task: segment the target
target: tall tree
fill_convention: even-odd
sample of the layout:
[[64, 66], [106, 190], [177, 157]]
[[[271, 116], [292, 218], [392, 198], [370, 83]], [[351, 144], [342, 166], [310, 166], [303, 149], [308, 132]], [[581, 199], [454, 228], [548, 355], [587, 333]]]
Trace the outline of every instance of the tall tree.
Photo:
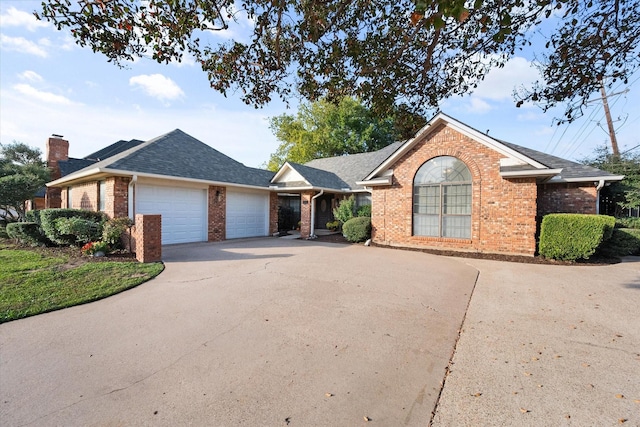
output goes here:
[[[608, 85], [627, 80], [640, 66], [638, 41], [640, 37], [640, 2], [632, 0], [396, 0], [78, 0], [50, 0], [42, 3], [42, 10], [35, 15], [54, 23], [58, 29], [69, 29], [78, 44], [88, 46], [119, 64], [137, 57], [148, 56], [159, 62], [180, 61], [186, 53], [194, 56], [208, 76], [212, 88], [224, 94], [239, 89], [246, 104], [262, 106], [276, 96], [286, 100], [296, 91], [308, 100], [338, 100], [347, 95], [354, 96], [385, 116], [398, 104], [404, 103], [412, 110], [423, 114], [437, 108], [443, 98], [472, 91], [493, 67], [502, 67], [520, 48], [531, 46], [532, 32], [544, 23], [555, 28], [545, 46], [534, 46], [543, 77], [532, 88], [520, 90], [518, 100], [536, 102], [546, 109], [563, 102], [567, 104], [565, 119], [571, 121], [579, 114], [590, 94], [597, 91], [604, 77]], [[231, 29], [240, 35], [239, 18], [242, 14], [253, 23], [248, 41], [241, 37], [222, 43], [213, 42], [209, 32]]]
[[581, 163], [595, 167], [617, 175], [624, 175], [625, 177], [622, 181], [614, 183], [602, 189], [601, 196], [605, 197], [612, 201], [615, 205], [615, 211], [613, 212], [616, 216], [620, 215], [622, 209], [636, 208], [640, 207], [640, 152], [634, 151], [633, 150], [620, 153], [620, 155], [613, 155], [607, 146], [597, 147], [592, 157], [584, 158]]
[[302, 103], [296, 115], [285, 114], [271, 118], [270, 128], [281, 143], [276, 152], [271, 155], [266, 168], [276, 171], [287, 161], [303, 163], [319, 158], [375, 151], [393, 142], [395, 138], [393, 118], [380, 119], [370, 110], [353, 98], [345, 97], [337, 104], [322, 100], [311, 103]]
[[9, 220], [24, 219], [26, 201], [32, 199], [36, 193], [50, 178], [50, 172], [45, 163], [41, 158], [41, 151], [36, 148], [32, 148], [25, 144], [14, 141], [12, 144], [0, 145], [0, 219]]

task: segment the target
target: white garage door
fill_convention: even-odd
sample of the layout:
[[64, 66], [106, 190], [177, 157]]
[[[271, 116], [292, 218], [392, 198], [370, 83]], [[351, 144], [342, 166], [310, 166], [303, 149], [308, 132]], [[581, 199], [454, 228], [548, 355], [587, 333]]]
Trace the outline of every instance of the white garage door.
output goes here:
[[207, 241], [207, 195], [206, 190], [174, 187], [143, 185], [138, 184], [136, 188], [135, 200], [136, 204], [136, 213], [149, 214], [160, 214], [162, 223], [162, 244], [182, 243], [202, 241]]
[[226, 239], [249, 237], [264, 236], [268, 235], [269, 201], [269, 193], [259, 192], [260, 193], [234, 190], [227, 189], [226, 217]]

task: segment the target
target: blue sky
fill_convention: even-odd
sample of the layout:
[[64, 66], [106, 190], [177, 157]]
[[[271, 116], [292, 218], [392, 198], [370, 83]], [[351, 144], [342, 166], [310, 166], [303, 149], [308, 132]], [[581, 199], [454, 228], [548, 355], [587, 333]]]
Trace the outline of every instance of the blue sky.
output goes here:
[[[147, 59], [140, 59], [122, 69], [108, 62], [104, 56], [76, 45], [68, 34], [34, 18], [32, 12], [40, 8], [40, 1], [4, 1], [0, 2], [0, 142], [6, 144], [15, 140], [45, 150], [45, 142], [52, 133], [63, 135], [70, 143], [70, 157], [82, 157], [118, 140], [135, 138], [147, 140], [178, 128], [248, 166], [259, 167], [279, 145], [268, 126], [268, 117], [295, 112], [297, 101], [292, 99], [290, 110], [278, 100], [261, 110], [245, 105], [233, 94], [226, 98], [209, 88], [205, 73], [191, 60], [178, 64], [161, 65]], [[443, 101], [441, 108], [447, 114], [494, 137], [570, 159], [580, 159], [593, 153], [594, 148], [609, 142], [601, 102], [594, 102], [583, 118], [572, 124], [559, 127], [552, 124], [554, 116], [561, 116], [561, 108], [544, 114], [535, 105], [516, 108], [511, 96], [514, 86], [534, 81], [537, 73], [526, 56], [517, 56], [502, 69], [492, 71], [474, 94]], [[609, 99], [616, 124], [618, 141], [621, 151], [640, 145], [640, 72], [630, 80], [630, 86], [620, 85], [613, 89], [617, 92], [629, 88], [629, 92]], [[251, 22], [241, 21], [234, 30], [237, 34], [249, 28]], [[230, 31], [212, 36], [222, 41], [234, 34]]]

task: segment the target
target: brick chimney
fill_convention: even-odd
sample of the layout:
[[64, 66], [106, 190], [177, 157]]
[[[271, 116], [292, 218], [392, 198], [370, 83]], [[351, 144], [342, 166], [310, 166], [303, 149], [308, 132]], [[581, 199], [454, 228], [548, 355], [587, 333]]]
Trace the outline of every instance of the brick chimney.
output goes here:
[[[57, 135], [53, 134], [48, 140], [46, 146], [46, 157], [47, 165], [51, 171], [51, 180], [55, 180], [61, 178], [59, 162], [68, 160], [69, 141], [62, 139], [62, 135]], [[45, 204], [46, 208], [61, 208], [61, 188], [47, 187], [45, 198]]]

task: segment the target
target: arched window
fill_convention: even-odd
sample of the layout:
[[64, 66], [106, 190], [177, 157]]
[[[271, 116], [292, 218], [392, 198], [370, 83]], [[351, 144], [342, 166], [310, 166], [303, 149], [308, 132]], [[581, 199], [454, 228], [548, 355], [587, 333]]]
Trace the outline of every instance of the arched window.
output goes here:
[[423, 164], [415, 175], [413, 186], [413, 235], [418, 236], [426, 236], [460, 238], [471, 238], [471, 209], [472, 197], [471, 174], [467, 166], [459, 159], [449, 156], [441, 156], [432, 159]]

